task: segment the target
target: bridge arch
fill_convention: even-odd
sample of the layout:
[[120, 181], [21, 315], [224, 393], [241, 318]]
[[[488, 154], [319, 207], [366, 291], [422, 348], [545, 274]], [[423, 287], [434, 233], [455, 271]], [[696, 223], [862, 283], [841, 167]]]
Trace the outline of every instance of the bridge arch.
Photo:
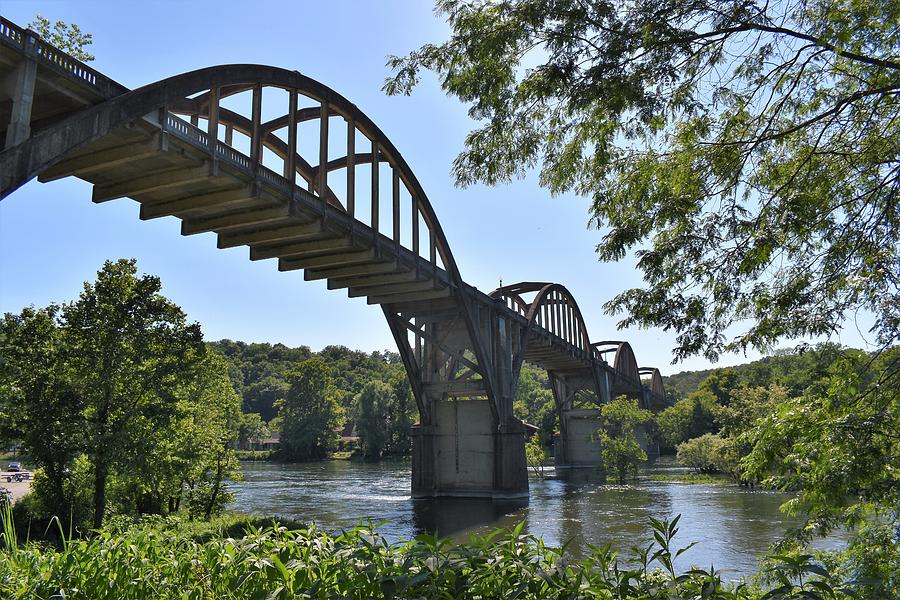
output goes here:
[[639, 370], [641, 377], [645, 377], [649, 376], [649, 389], [651, 393], [649, 399], [649, 408], [655, 412], [663, 410], [667, 404], [667, 400], [666, 393], [662, 376], [658, 368], [652, 367], [641, 367]]
[[[8, 124], [0, 158], [0, 200], [34, 177], [47, 181], [73, 175], [92, 183], [95, 203], [128, 196], [141, 204], [141, 219], [174, 216], [182, 220], [182, 234], [215, 233], [221, 248], [249, 246], [251, 260], [277, 258], [279, 271], [303, 270], [305, 280], [327, 280], [328, 289], [346, 289], [349, 297], [363, 297], [382, 308], [407, 371], [420, 414], [420, 424], [413, 428], [413, 496], [523, 497], [528, 489], [524, 452], [524, 428], [511, 412], [516, 376], [526, 351], [536, 350], [557, 369], [596, 374], [607, 367], [592, 347], [579, 307], [565, 287], [550, 283], [522, 283], [489, 297], [463, 281], [433, 207], [412, 170], [385, 134], [355, 105], [330, 88], [295, 71], [260, 65], [226, 65], [199, 69], [130, 90], [68, 56], [0, 16], [0, 78], [16, 82]], [[263, 89], [279, 88], [287, 99], [277, 116], [262, 122]], [[369, 164], [370, 190], [368, 221], [357, 195], [356, 166]], [[317, 150], [303, 153], [297, 126], [310, 122], [318, 123]], [[343, 156], [331, 157], [329, 139], [333, 133], [346, 134]], [[248, 91], [249, 109], [223, 107], [222, 100]], [[78, 90], [61, 101], [53, 95], [34, 101], [37, 94], [63, 88]], [[233, 144], [235, 134], [247, 138], [250, 153], [244, 153]], [[341, 184], [338, 170], [345, 174], [344, 194], [340, 194]], [[456, 402], [476, 398], [489, 402]]]
[[[580, 309], [572, 294], [562, 284], [542, 282], [522, 282], [516, 284], [500, 287], [489, 293], [490, 297], [506, 301], [508, 307], [514, 310], [526, 319], [526, 327], [537, 326], [555, 335], [569, 344], [588, 354], [591, 352], [590, 338]], [[522, 296], [535, 293], [529, 302]]]
[[613, 367], [622, 377], [628, 380], [632, 383], [640, 384], [640, 374], [635, 355], [630, 344], [624, 341], [603, 341], [592, 344], [598, 353], [602, 355], [614, 351]]

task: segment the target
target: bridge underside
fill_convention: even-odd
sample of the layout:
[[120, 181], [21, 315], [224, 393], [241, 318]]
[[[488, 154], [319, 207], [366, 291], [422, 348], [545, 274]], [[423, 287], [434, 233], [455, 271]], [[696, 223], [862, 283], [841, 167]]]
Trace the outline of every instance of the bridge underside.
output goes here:
[[[0, 199], [35, 177], [44, 183], [72, 175], [93, 184], [94, 203], [129, 197], [140, 204], [140, 219], [178, 217], [183, 235], [214, 233], [219, 248], [248, 246], [250, 260], [276, 259], [279, 271], [303, 271], [305, 280], [326, 280], [328, 288], [381, 306], [406, 368], [421, 418], [413, 430], [412, 494], [416, 497], [464, 496], [503, 499], [528, 497], [528, 483], [524, 449], [525, 429], [512, 410], [520, 367], [527, 360], [548, 370], [560, 417], [563, 464], [597, 452], [573, 443], [593, 425], [578, 412], [624, 393], [658, 406], [664, 393], [656, 370], [653, 390], [643, 386], [629, 346], [620, 342], [591, 344], [576, 303], [566, 289], [556, 284], [521, 283], [485, 295], [462, 280], [433, 208], [409, 166], [380, 129], [353, 104], [329, 88], [296, 72], [256, 65], [224, 65], [183, 74], [130, 91], [8, 21], [0, 18], [0, 161]], [[282, 116], [262, 123], [262, 88], [280, 88], [288, 99]], [[299, 152], [297, 127], [307, 120], [318, 124], [318, 148], [307, 156]], [[249, 116], [222, 107], [222, 99], [246, 92]], [[331, 157], [329, 140], [338, 130], [345, 138], [346, 154]], [[617, 362], [611, 367], [602, 356], [614, 343]], [[365, 166], [368, 182], [356, 177], [359, 165]], [[242, 152], [235, 141], [242, 136], [249, 153]], [[391, 192], [379, 196], [384, 181]]]

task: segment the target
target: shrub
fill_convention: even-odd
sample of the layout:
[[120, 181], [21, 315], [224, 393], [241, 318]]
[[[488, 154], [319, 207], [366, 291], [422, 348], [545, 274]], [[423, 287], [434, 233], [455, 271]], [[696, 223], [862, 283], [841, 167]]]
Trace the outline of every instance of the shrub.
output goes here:
[[717, 435], [708, 433], [677, 445], [677, 459], [682, 465], [692, 468], [697, 473], [715, 473], [720, 471], [726, 441]]

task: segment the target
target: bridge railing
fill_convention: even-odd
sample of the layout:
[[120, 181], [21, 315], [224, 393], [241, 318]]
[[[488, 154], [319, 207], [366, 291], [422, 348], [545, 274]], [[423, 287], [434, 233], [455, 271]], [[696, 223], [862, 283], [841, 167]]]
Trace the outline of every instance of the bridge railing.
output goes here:
[[72, 76], [93, 87], [104, 96], [120, 93], [126, 89], [121, 85], [45, 41], [35, 32], [29, 29], [24, 29], [0, 16], [0, 41], [10, 46], [22, 50], [25, 55], [35, 57], [40, 63], [66, 75]]
[[[209, 149], [209, 138], [214, 135], [217, 141], [214, 155], [240, 167], [253, 169], [261, 177], [280, 186], [304, 183], [308, 191], [329, 205], [370, 228], [375, 237], [394, 245], [398, 254], [404, 249], [435, 270], [446, 270], [452, 258], [432, 210], [418, 183], [398, 152], [376, 132], [367, 128], [348, 107], [319, 99], [302, 89], [286, 89], [289, 96], [285, 114], [265, 123], [261, 122], [263, 85], [257, 84], [223, 86], [187, 99], [167, 111], [165, 126]], [[306, 155], [300, 150], [298, 126], [307, 121], [318, 121], [318, 148]], [[251, 93], [249, 117], [221, 106], [222, 99], [246, 92]], [[341, 134], [346, 127], [346, 152], [338, 158], [330, 158], [334, 130]], [[300, 107], [297, 100], [301, 96], [318, 101], [318, 107]], [[249, 146], [249, 156], [234, 147], [236, 135], [244, 137], [238, 141]], [[358, 176], [358, 169], [368, 166], [368, 183]], [[357, 152], [358, 139], [362, 139], [369, 152]]]
[[[176, 113], [164, 110], [160, 114], [164, 132], [210, 153], [212, 158], [229, 163], [252, 177], [258, 177], [274, 187], [290, 195], [296, 182], [271, 168], [259, 162], [220, 139], [216, 140], [215, 152], [211, 151], [209, 142], [210, 136], [209, 130], [201, 129], [200, 119], [196, 117], [192, 118], [180, 111]], [[383, 232], [371, 231], [381, 243], [381, 247], [393, 247], [401, 261], [418, 269], [435, 275], [446, 285], [452, 284], [445, 271], [436, 242], [437, 237], [430, 228], [422, 227], [428, 231], [428, 239], [431, 249], [430, 256], [424, 257], [417, 250], [418, 235], [414, 231], [412, 249], [396, 244], [396, 237], [387, 237]], [[349, 211], [340, 203], [333, 200], [328, 203], [331, 208], [374, 229], [365, 219], [360, 220], [358, 215]], [[313, 189], [310, 193], [317, 195]], [[392, 215], [397, 215], [395, 210]]]

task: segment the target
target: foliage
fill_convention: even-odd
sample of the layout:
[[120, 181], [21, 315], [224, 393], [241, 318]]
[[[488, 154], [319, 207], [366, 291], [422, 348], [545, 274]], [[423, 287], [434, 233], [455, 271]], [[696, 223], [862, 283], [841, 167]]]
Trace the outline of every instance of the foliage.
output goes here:
[[360, 441], [360, 446], [365, 460], [378, 460], [388, 441], [390, 420], [390, 411], [392, 400], [392, 390], [388, 385], [375, 381], [366, 384], [362, 391], [356, 396], [353, 407], [353, 412]]
[[399, 370], [392, 374], [389, 382], [392, 392], [391, 399], [392, 403], [389, 411], [388, 424], [388, 438], [385, 453], [396, 455], [407, 455], [411, 453], [412, 443], [410, 429], [414, 423], [418, 422], [418, 409], [414, 400], [408, 377], [405, 370]]
[[[770, 355], [749, 363], [725, 368], [683, 372], [664, 377], [664, 382], [667, 393], [678, 400], [687, 398], [690, 394], [700, 389], [722, 388], [763, 387], [775, 384], [786, 389], [790, 395], [800, 395], [812, 384], [825, 376], [830, 365], [844, 354], [853, 351], [845, 349], [838, 344], [825, 342], [814, 345], [804, 344], [791, 348], [777, 350]], [[706, 379], [715, 374], [717, 382], [704, 383]]]
[[235, 457], [240, 461], [267, 461], [271, 459], [276, 452], [273, 450], [235, 450]]
[[689, 472], [682, 474], [662, 474], [656, 473], [649, 476], [650, 481], [665, 482], [671, 482], [686, 485], [693, 485], [698, 484], [702, 485], [715, 484], [723, 484], [728, 483], [728, 479], [724, 478], [723, 476], [704, 473]]
[[21, 438], [40, 470], [34, 488], [35, 497], [26, 508], [28, 519], [40, 521], [56, 516], [66, 521], [66, 529], [101, 525], [107, 512], [135, 514], [177, 511], [183, 498], [191, 514], [206, 515], [220, 509], [229, 497], [222, 487], [222, 479], [235, 476], [237, 465], [229, 446], [237, 431], [239, 406], [224, 360], [203, 344], [199, 325], [187, 323], [183, 311], [160, 294], [160, 279], [150, 276], [137, 276], [135, 261], [106, 262], [94, 283], [86, 283], [77, 302], [38, 310], [27, 308], [18, 315], [7, 314], [0, 323], [0, 348], [3, 358], [0, 373], [0, 428]]
[[51, 25], [50, 21], [38, 13], [34, 19], [27, 27], [34, 31], [45, 41], [83, 62], [89, 62], [94, 60], [95, 56], [89, 53], [85, 48], [93, 43], [93, 38], [91, 33], [82, 32], [77, 23], [67, 24], [63, 21], [59, 20]]
[[60, 307], [52, 305], [42, 311], [27, 307], [18, 315], [7, 314], [0, 322], [0, 427], [0, 437], [20, 440], [31, 453], [33, 461], [41, 468], [40, 486], [45, 502], [67, 514], [74, 510], [68, 467], [85, 446], [83, 421], [79, 417], [84, 409], [84, 401], [76, 386], [66, 362], [67, 348], [63, 330], [58, 325]]
[[629, 477], [636, 478], [640, 464], [647, 460], [647, 455], [641, 447], [636, 435], [637, 427], [646, 423], [652, 419], [652, 412], [640, 408], [637, 401], [622, 396], [600, 407], [601, 429], [597, 432], [602, 451], [602, 469], [605, 477], [614, 476], [619, 483], [624, 483]]
[[[249, 528], [240, 536], [230, 531], [191, 537], [191, 529], [176, 521], [152, 521], [120, 530], [106, 529], [90, 540], [69, 541], [61, 550], [43, 550], [33, 545], [20, 545], [14, 537], [5, 539], [0, 555], [0, 595], [11, 600], [59, 597], [96, 599], [181, 598], [395, 598], [612, 598], [629, 599], [702, 598], [716, 600], [744, 600], [763, 595], [752, 588], [724, 582], [718, 572], [699, 569], [678, 572], [672, 563], [686, 548], [674, 548], [678, 517], [669, 522], [652, 520], [655, 542], [632, 557], [631, 566], [624, 566], [611, 546], [593, 547], [589, 556], [575, 563], [534, 536], [522, 535], [523, 523], [506, 532], [498, 530], [460, 545], [424, 534], [413, 540], [389, 544], [370, 524], [332, 536], [312, 526], [293, 531], [275, 524], [264, 529]], [[778, 587], [772, 598], [835, 598], [841, 584], [809, 557], [778, 562], [774, 567], [788, 574], [786, 587]]]
[[384, 451], [393, 454], [406, 454], [411, 447], [408, 428], [416, 421], [416, 408], [402, 362], [396, 353], [352, 351], [342, 346], [329, 346], [314, 354], [307, 346], [290, 348], [282, 344], [248, 344], [239, 341], [223, 340], [209, 345], [225, 355], [229, 363], [235, 387], [243, 398], [243, 412], [258, 413], [271, 432], [281, 429], [276, 405], [286, 397], [290, 388], [290, 373], [300, 363], [313, 357], [319, 358], [329, 367], [336, 397], [345, 416], [352, 419], [355, 412], [353, 408], [355, 399], [369, 382], [381, 382], [391, 387], [393, 398], [380, 426], [390, 430]]
[[336, 436], [334, 431], [342, 422], [343, 412], [337, 400], [338, 392], [334, 386], [330, 369], [322, 358], [314, 357], [302, 362], [289, 373], [290, 387], [286, 397], [275, 405], [282, 420], [279, 457], [291, 461], [324, 458], [334, 445]]
[[175, 469], [168, 474], [168, 482], [180, 482], [170, 493], [170, 512], [177, 510], [183, 488], [190, 516], [202, 516], [208, 520], [213, 513], [221, 512], [234, 496], [223, 487], [224, 480], [240, 480], [239, 466], [234, 452], [230, 447], [237, 434], [241, 422], [240, 399], [232, 387], [224, 359], [213, 351], [205, 350], [196, 375], [186, 382], [186, 393], [179, 405], [179, 414], [157, 463], [173, 461]]
[[259, 444], [261, 440], [270, 436], [271, 432], [268, 426], [262, 419], [260, 413], [243, 413], [240, 418], [240, 424], [238, 432], [238, 444], [240, 449], [250, 449], [257, 444]]
[[860, 352], [846, 354], [831, 366], [826, 377], [809, 388], [803, 395], [782, 400], [772, 414], [760, 420], [749, 435], [752, 451], [742, 464], [747, 472], [764, 480], [767, 485], [796, 494], [783, 508], [804, 518], [805, 525], [792, 533], [803, 542], [812, 536], [844, 525], [853, 531], [847, 554], [861, 578], [881, 582], [887, 595], [900, 593], [900, 582], [896, 575], [896, 565], [900, 563], [900, 548], [895, 540], [886, 546], [873, 545], [873, 540], [891, 539], [900, 528], [900, 441], [900, 354], [899, 346], [873, 357]]
[[725, 440], [717, 435], [708, 433], [679, 444], [677, 448], [677, 459], [682, 465], [692, 468], [695, 472], [709, 474], [719, 472], [720, 458], [724, 450]]
[[244, 343], [239, 341], [223, 340], [207, 344], [224, 356], [229, 364], [230, 373], [236, 389], [242, 397], [242, 410], [246, 413], [258, 413], [266, 423], [276, 416], [275, 402], [285, 397], [288, 389], [287, 372], [297, 364], [310, 358], [313, 354], [308, 347], [290, 348], [281, 344]]
[[672, 448], [685, 441], [717, 430], [714, 419], [715, 397], [703, 391], [698, 391], [691, 394], [689, 398], [678, 402], [672, 406], [668, 407], [655, 416], [658, 429], [658, 434], [665, 445]]
[[[900, 337], [900, 246], [895, 235], [900, 221], [896, 192], [900, 179], [900, 122], [896, 120], [899, 86], [900, 4], [888, 1], [834, 3], [829, 0], [804, 2], [640, 0], [634, 2], [563, 0], [437, 0], [436, 7], [450, 25], [450, 39], [441, 44], [427, 44], [405, 57], [388, 58], [394, 75], [384, 84], [387, 93], [410, 93], [424, 69], [435, 72], [444, 91], [470, 105], [469, 115], [482, 125], [469, 134], [453, 168], [458, 184], [504, 182], [540, 166], [540, 183], [556, 193], [572, 191], [592, 198], [592, 223], [606, 231], [597, 248], [601, 260], [619, 260], [634, 250], [647, 287], [622, 292], [605, 306], [609, 312], [627, 311], [622, 326], [660, 327], [678, 332], [677, 359], [700, 353], [711, 359], [729, 351], [770, 348], [778, 339], [832, 335], [855, 309], [871, 310], [879, 343], [887, 346]], [[732, 326], [748, 327], [730, 339]]]
[[557, 422], [557, 414], [554, 396], [551, 390], [546, 371], [526, 363], [521, 368], [513, 406], [515, 416], [530, 424], [537, 426], [541, 442], [544, 447], [551, 447], [553, 443], [553, 437]]
[[544, 477], [544, 470], [543, 465], [547, 458], [547, 453], [539, 437], [534, 435], [526, 439], [525, 449], [525, 453], [527, 465], [532, 469], [535, 474], [542, 478]]
[[106, 261], [94, 284], [86, 283], [80, 298], [63, 311], [63, 323], [71, 353], [71, 367], [83, 396], [88, 452], [95, 470], [94, 495], [94, 527], [101, 527], [106, 507], [106, 483], [111, 469], [130, 470], [148, 448], [143, 443], [153, 443], [153, 436], [142, 435], [145, 431], [164, 429], [175, 415], [181, 378], [203, 352], [199, 324], [188, 325], [182, 310], [159, 294], [161, 284], [159, 278], [147, 275], [138, 278], [135, 261], [120, 260], [115, 263]]

